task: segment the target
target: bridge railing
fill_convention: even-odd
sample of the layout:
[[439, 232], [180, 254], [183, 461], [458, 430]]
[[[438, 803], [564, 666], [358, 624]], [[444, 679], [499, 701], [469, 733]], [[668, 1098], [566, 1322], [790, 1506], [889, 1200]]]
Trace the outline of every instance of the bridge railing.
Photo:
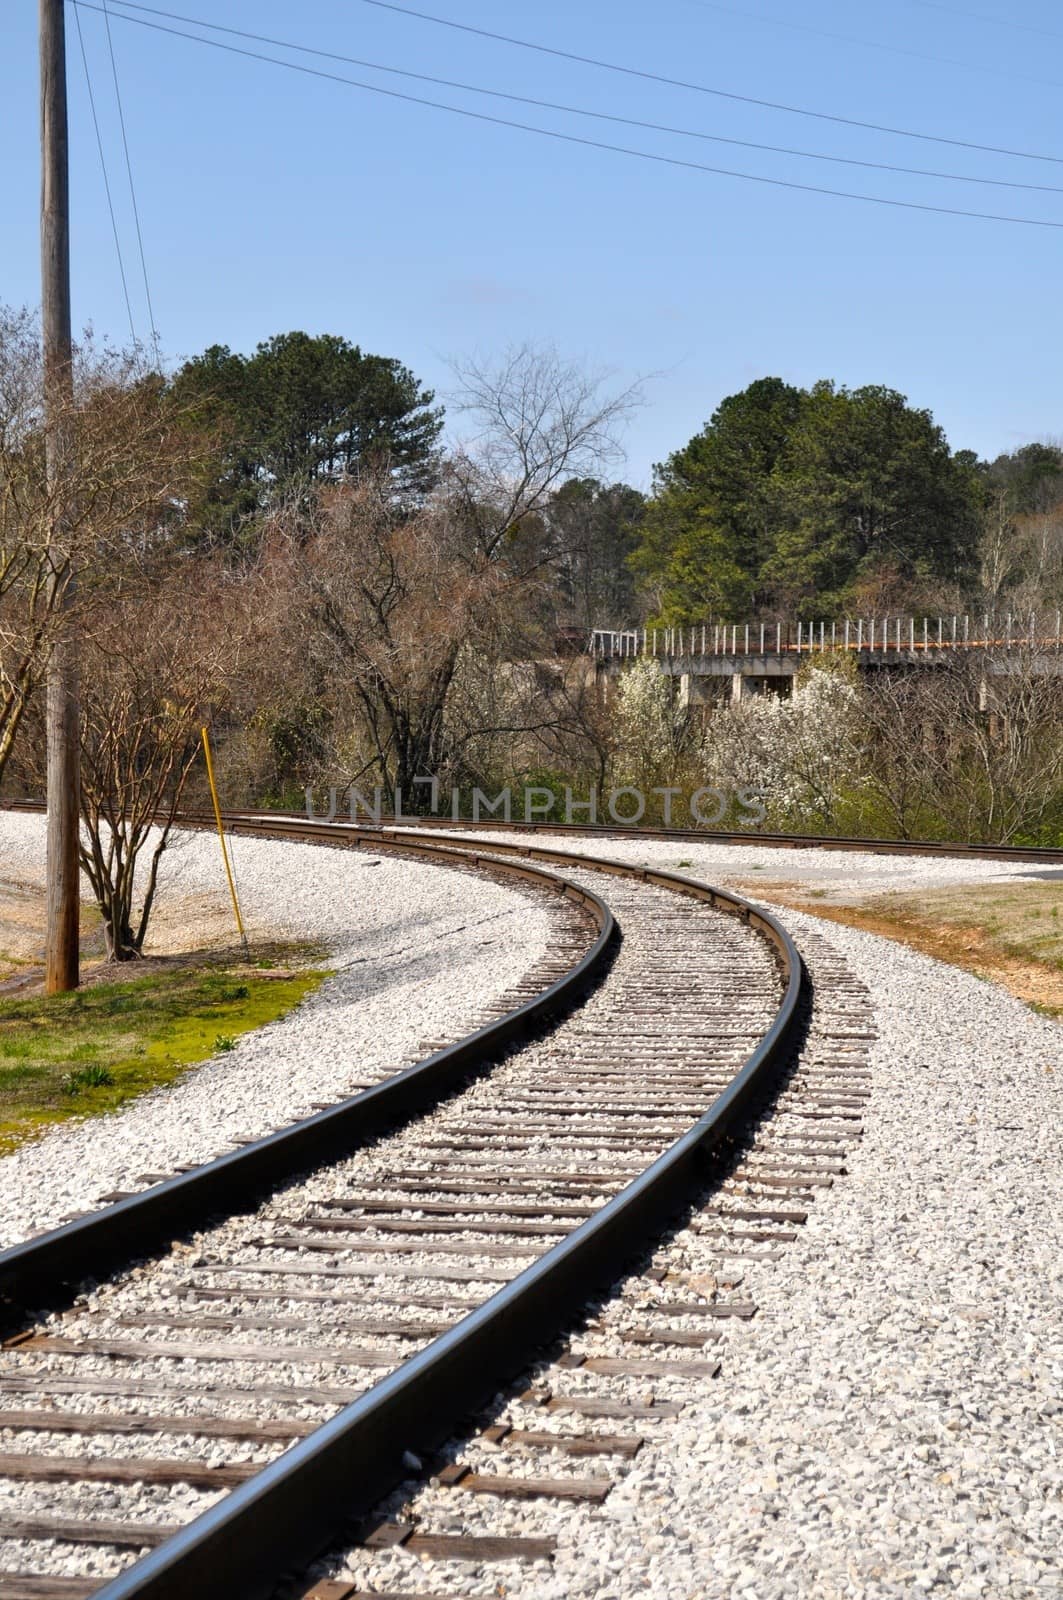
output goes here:
[[1063, 612], [1048, 616], [984, 613], [919, 618], [902, 615], [805, 622], [709, 623], [671, 628], [614, 630], [595, 628], [590, 635], [589, 653], [599, 658], [797, 655], [829, 650], [915, 656], [945, 651], [1019, 649], [1063, 650]]

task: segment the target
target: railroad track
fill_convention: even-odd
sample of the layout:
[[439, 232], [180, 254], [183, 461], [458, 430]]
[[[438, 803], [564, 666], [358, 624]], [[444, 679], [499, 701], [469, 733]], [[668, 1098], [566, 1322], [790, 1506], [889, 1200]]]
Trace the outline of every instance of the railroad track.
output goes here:
[[[732, 832], [706, 828], [656, 828], [640, 825], [567, 824], [556, 822], [507, 822], [490, 818], [475, 822], [438, 816], [419, 816], [415, 818], [382, 818], [379, 826], [385, 833], [410, 830], [467, 834], [557, 836], [565, 838], [630, 839], [743, 846], [994, 860], [1063, 866], [1063, 848], [952, 841], [933, 841], [771, 833], [756, 829]], [[247, 817], [267, 817], [276, 813], [246, 812]], [[303, 821], [301, 814], [289, 813], [294, 820]]]
[[[1063, 866], [1063, 848], [960, 841], [936, 841], [771, 833], [756, 829], [733, 831], [705, 828], [648, 827], [641, 824], [602, 824], [506, 821], [491, 817], [477, 822], [431, 815], [401, 818], [383, 817], [374, 826], [377, 832], [436, 831], [458, 834], [515, 834], [604, 839], [641, 839], [680, 843], [695, 842], [743, 846], [999, 860]], [[304, 814], [249, 810], [231, 814], [252, 822], [266, 822], [281, 818], [303, 825], [312, 820]], [[40, 801], [7, 801], [2, 809], [44, 812]]]
[[[219, 1153], [215, 1160], [171, 1173], [143, 1173], [138, 1192], [102, 1196], [96, 1209], [23, 1244], [0, 1251], [0, 1329], [28, 1305], [56, 1304], [67, 1288], [91, 1274], [98, 1276], [214, 1214], [250, 1200], [270, 1186], [375, 1136], [380, 1130], [431, 1105], [508, 1044], [578, 1003], [587, 986], [602, 980], [616, 936], [615, 922], [601, 898], [549, 872], [439, 843], [395, 840], [375, 847], [471, 873], [492, 874], [540, 898], [551, 916], [551, 949], [515, 987], [476, 1017], [474, 1030], [455, 1042], [425, 1045], [429, 1053], [375, 1084], [359, 1082], [356, 1070], [348, 1086], [357, 1092], [310, 1108], [313, 1112], [272, 1133]], [[361, 848], [365, 838], [280, 824], [258, 829], [271, 837], [298, 838], [309, 844]]]
[[[597, 921], [596, 937], [567, 973], [503, 1020], [348, 1102], [0, 1255], [10, 1316], [49, 1304], [54, 1314], [29, 1319], [7, 1344], [1, 1374], [0, 1595], [16, 1600], [272, 1594], [283, 1570], [305, 1566], [353, 1516], [365, 1514], [550, 1341], [575, 1322], [692, 1194], [767, 1093], [800, 1028], [800, 959], [774, 920], [738, 899], [673, 876], [574, 856], [564, 894]], [[441, 862], [516, 872], [544, 887], [544, 867], [421, 839], [247, 817], [233, 821], [242, 831], [418, 853]], [[518, 1049], [512, 1042], [581, 992], [585, 1003]], [[609, 911], [591, 886], [605, 872], [624, 938], [617, 952]], [[79, 1299], [75, 1285], [89, 1273], [112, 1279]]]
[[[730, 1437], [724, 1430], [732, 1370], [749, 1363], [753, 1318], [773, 1315], [780, 1258], [795, 1249], [810, 1254], [803, 1226], [845, 1173], [871, 1090], [872, 1005], [866, 989], [827, 941], [808, 933], [801, 940], [816, 992], [804, 1045], [776, 1100], [734, 1153], [727, 1171], [692, 1189], [682, 1227], [664, 1233], [639, 1266], [618, 1282], [577, 1332], [520, 1378], [505, 1395], [379, 1507], [345, 1546], [340, 1542], [304, 1581], [284, 1591], [285, 1600], [445, 1600], [458, 1594], [507, 1595], [513, 1599], [615, 1591], [617, 1551], [630, 1569], [624, 1582], [633, 1592], [652, 1562], [638, 1532], [623, 1535], [636, 1500], [659, 1501], [662, 1469], [707, 1435], [719, 1448], [705, 1470], [725, 1478], [732, 1469]], [[668, 1536], [683, 1541], [681, 1514]], [[615, 1512], [611, 1500], [619, 1489], [627, 1503]], [[752, 1538], [757, 1536], [762, 1510], [753, 1512]], [[695, 1593], [677, 1585], [676, 1596]]]

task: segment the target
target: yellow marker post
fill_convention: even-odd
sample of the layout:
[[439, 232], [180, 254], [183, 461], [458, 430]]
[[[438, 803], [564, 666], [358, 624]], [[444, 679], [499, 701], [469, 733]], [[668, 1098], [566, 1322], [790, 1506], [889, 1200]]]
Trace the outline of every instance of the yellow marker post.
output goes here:
[[207, 772], [220, 844], [237, 926], [245, 953], [249, 955], [248, 943], [243, 923], [237, 894], [229, 859], [213, 768], [208, 730], [206, 726], [200, 728], [206, 762]]

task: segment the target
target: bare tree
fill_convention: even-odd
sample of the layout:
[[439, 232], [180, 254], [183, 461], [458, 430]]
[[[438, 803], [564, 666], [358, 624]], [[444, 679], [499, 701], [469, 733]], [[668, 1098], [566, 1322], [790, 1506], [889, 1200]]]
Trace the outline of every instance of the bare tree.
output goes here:
[[1010, 584], [1014, 582], [1021, 569], [1021, 558], [1011, 495], [1006, 487], [993, 489], [983, 514], [982, 535], [980, 547], [980, 579], [984, 603], [992, 609], [997, 608]]
[[562, 774], [603, 786], [616, 745], [616, 731], [596, 684], [593, 664], [581, 656], [560, 659], [537, 651], [535, 643], [515, 627], [502, 652], [463, 651], [446, 708], [445, 731], [448, 776], [457, 784], [524, 781], [538, 784], [544, 777]]
[[869, 766], [872, 787], [889, 810], [902, 838], [917, 832], [933, 832], [964, 840], [1007, 843], [1022, 833], [1035, 833], [1063, 796], [1063, 697], [1054, 659], [1031, 650], [1014, 649], [948, 661], [934, 672], [882, 680], [867, 690], [866, 715], [870, 731]]
[[444, 711], [461, 649], [476, 628], [485, 627], [498, 585], [494, 570], [474, 571], [461, 557], [457, 531], [445, 507], [431, 506], [407, 515], [395, 503], [386, 479], [322, 491], [310, 529], [302, 518], [274, 517], [263, 543], [260, 579], [265, 591], [281, 603], [288, 624], [303, 642], [311, 675], [316, 677], [338, 728], [359, 719], [380, 778], [409, 792], [414, 777], [435, 772], [441, 761]]
[[[241, 666], [241, 646], [249, 631], [248, 583], [211, 557], [185, 552], [155, 559], [150, 570], [131, 562], [112, 572], [107, 597], [101, 593], [90, 617], [82, 617], [80, 719], [81, 769], [81, 863], [101, 912], [108, 959], [126, 961], [141, 955], [155, 898], [161, 859], [170, 842], [175, 817], [200, 755], [200, 727], [222, 713]], [[19, 742], [13, 765], [24, 781], [39, 789], [45, 764], [41, 705], [36, 699], [27, 713], [26, 739]]]
[[584, 473], [617, 450], [614, 431], [635, 396], [602, 399], [599, 384], [553, 354], [524, 348], [510, 354], [497, 372], [466, 365], [459, 409], [477, 421], [478, 433], [446, 464], [438, 490], [413, 507], [401, 504], [384, 476], [322, 489], [310, 520], [295, 506], [275, 516], [263, 547], [263, 583], [269, 593], [295, 596], [298, 625], [333, 715], [337, 748], [356, 719], [364, 731], [364, 751], [386, 784], [403, 788], [408, 804], [414, 778], [458, 770], [494, 736], [544, 735], [558, 708], [542, 698], [543, 674], [521, 673], [516, 664], [542, 656], [554, 613], [549, 598], [557, 557], [540, 515], [556, 485], [568, 472]]
[[865, 756], [865, 772], [870, 792], [884, 809], [898, 838], [908, 840], [933, 833], [934, 819], [940, 817], [939, 797], [949, 783], [949, 751], [954, 732], [949, 725], [948, 697], [942, 694], [940, 684], [925, 671], [876, 674], [865, 686], [861, 701]]
[[157, 887], [159, 866], [190, 776], [200, 754], [200, 728], [223, 706], [225, 691], [239, 665], [240, 639], [246, 628], [240, 582], [214, 561], [186, 555], [147, 575], [136, 574], [115, 585], [107, 605], [100, 607], [83, 642], [81, 707], [83, 866], [101, 911], [109, 958], [120, 962], [141, 955]]
[[524, 344], [510, 349], [494, 367], [472, 360], [452, 363], [458, 387], [448, 402], [455, 413], [466, 418], [474, 431], [452, 456], [445, 478], [460, 501], [479, 555], [491, 560], [526, 519], [543, 510], [554, 492], [566, 478], [593, 478], [622, 457], [619, 429], [640, 402], [639, 383], [615, 393], [604, 392], [605, 375], [585, 373], [577, 363], [563, 359], [555, 349]]
[[52, 509], [43, 460], [43, 375], [38, 330], [29, 313], [0, 309], [0, 780], [6, 767], [32, 691], [43, 672], [66, 588], [67, 569], [61, 560], [56, 568], [49, 533]]
[[1049, 613], [1063, 606], [1063, 502], [1045, 505], [1020, 517], [1017, 522], [1016, 535], [1022, 578], [1009, 598], [1013, 610], [1020, 613]]
[[1007, 843], [1021, 832], [1035, 831], [1063, 793], [1063, 704], [1057, 662], [1041, 656], [1033, 649], [989, 652], [982, 661], [960, 661], [948, 667], [949, 722], [961, 732], [954, 748], [950, 790], [942, 797], [944, 810], [965, 830], [964, 837]]
[[[186, 416], [170, 401], [158, 376], [143, 374], [134, 355], [99, 349], [88, 339], [77, 352], [72, 416], [63, 420], [71, 444], [68, 470], [57, 485], [49, 485], [44, 459], [42, 366], [37, 324], [27, 312], [0, 311], [0, 780], [31, 696], [42, 677], [60, 627], [84, 628], [112, 562], [145, 557], [182, 520], [210, 442], [188, 426]], [[79, 572], [77, 609], [64, 606], [74, 568]], [[57, 518], [56, 495], [63, 496], [63, 517]], [[56, 544], [55, 527], [64, 528], [64, 544]]]

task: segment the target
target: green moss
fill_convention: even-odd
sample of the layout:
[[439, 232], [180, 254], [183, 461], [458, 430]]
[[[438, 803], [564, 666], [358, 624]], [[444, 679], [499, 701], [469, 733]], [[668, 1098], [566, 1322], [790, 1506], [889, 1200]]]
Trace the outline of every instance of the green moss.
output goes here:
[[193, 1065], [234, 1046], [241, 1035], [285, 1015], [329, 975], [326, 970], [291, 967], [279, 972], [277, 956], [268, 964], [269, 974], [244, 966], [186, 966], [112, 983], [97, 983], [64, 996], [0, 1001], [0, 1154], [8, 1152], [25, 1139], [58, 1121], [110, 1112], [148, 1090], [173, 1082]]

